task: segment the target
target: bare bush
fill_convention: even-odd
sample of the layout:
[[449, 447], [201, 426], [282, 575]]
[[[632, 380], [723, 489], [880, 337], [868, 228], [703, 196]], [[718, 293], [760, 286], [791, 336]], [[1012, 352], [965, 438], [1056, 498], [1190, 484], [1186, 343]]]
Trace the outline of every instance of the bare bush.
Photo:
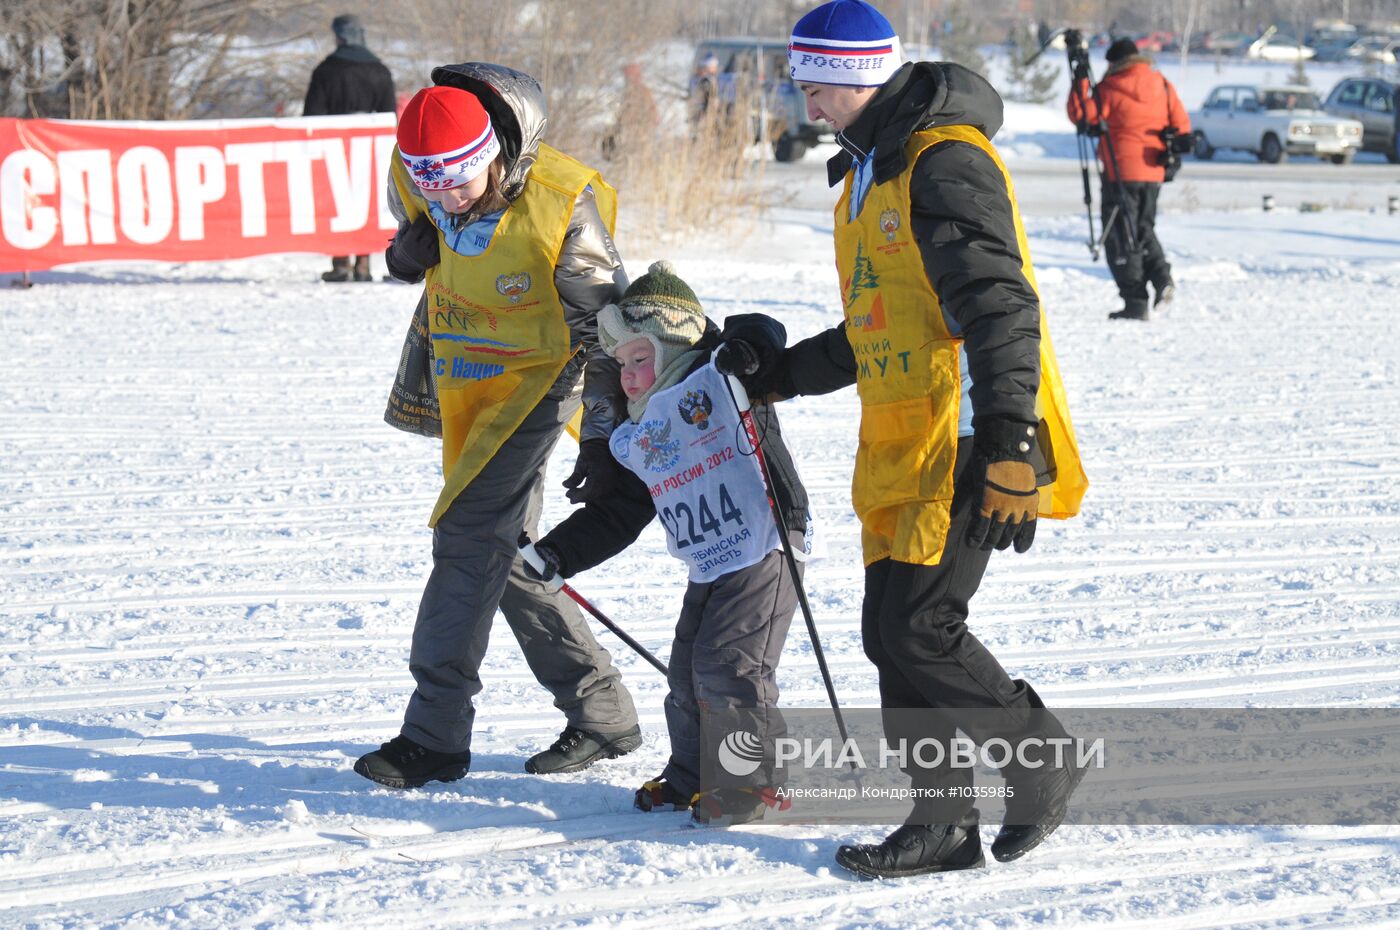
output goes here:
[[[585, 162], [597, 165], [619, 192], [622, 223], [630, 234], [650, 237], [728, 223], [736, 216], [754, 215], [761, 202], [762, 161], [751, 158], [752, 128], [729, 119], [694, 128], [687, 122], [685, 103], [692, 45], [675, 37], [687, 29], [686, 14], [697, 5], [647, 0], [422, 0], [401, 14], [401, 22], [422, 38], [412, 50], [418, 71], [406, 83], [427, 84], [432, 66], [469, 60], [491, 61], [529, 73], [541, 82], [550, 115], [545, 141]], [[739, 103], [732, 112], [747, 112]]]
[[93, 119], [164, 119], [185, 117], [228, 95], [241, 78], [266, 73], [266, 66], [254, 68], [246, 56], [232, 55], [236, 41], [258, 22], [273, 17], [291, 0], [112, 0], [106, 3], [77, 0], [8, 0], [0, 9], [0, 110], [9, 115]]
[[714, 107], [695, 123], [676, 118], [674, 113], [649, 129], [642, 127], [619, 139], [603, 168], [618, 190], [624, 214], [622, 225], [630, 237], [662, 241], [697, 230], [730, 229], [755, 220], [775, 197], [764, 183], [770, 152], [756, 144], [756, 128], [746, 115], [756, 110], [751, 101], [739, 99], [730, 107]]

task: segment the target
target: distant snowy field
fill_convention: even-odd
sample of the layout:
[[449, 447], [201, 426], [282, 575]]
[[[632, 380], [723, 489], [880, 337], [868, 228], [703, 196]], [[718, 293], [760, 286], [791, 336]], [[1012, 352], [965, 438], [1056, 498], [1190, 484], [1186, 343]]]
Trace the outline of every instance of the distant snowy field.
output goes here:
[[[563, 726], [502, 627], [486, 660], [471, 775], [459, 782], [406, 793], [375, 788], [349, 770], [355, 757], [394, 734], [410, 691], [406, 648], [431, 551], [426, 519], [439, 485], [436, 444], [392, 431], [380, 417], [416, 292], [400, 285], [322, 286], [322, 257], [280, 256], [221, 264], [80, 266], [43, 274], [32, 291], [0, 290], [0, 927], [444, 927], [1033, 927], [1197, 928], [1400, 927], [1400, 828], [1066, 828], [1024, 861], [979, 872], [896, 882], [855, 883], [831, 862], [839, 841], [877, 839], [885, 830], [805, 827], [692, 831], [682, 815], [633, 814], [631, 790], [661, 769], [666, 753], [661, 677], [603, 631], [643, 714], [644, 749], [576, 776], [532, 778], [520, 766]], [[972, 626], [1014, 674], [1031, 679], [1051, 704], [1082, 706], [1395, 706], [1400, 700], [1400, 218], [1375, 207], [1400, 189], [1400, 172], [1378, 164], [1346, 169], [1365, 199], [1320, 213], [1238, 211], [1230, 182], [1203, 183], [1159, 225], [1180, 282], [1177, 303], [1147, 326], [1105, 321], [1117, 298], [1104, 266], [1088, 259], [1082, 214], [1043, 208], [1079, 181], [1029, 151], [1013, 159], [1042, 291], [1092, 485], [1080, 519], [1043, 525], [1028, 555], [998, 554], [973, 608]], [[620, 245], [634, 276], [658, 257], [673, 259], [715, 317], [755, 310], [778, 315], [797, 339], [839, 320], [827, 192], [818, 158], [774, 176], [800, 196], [740, 241], [699, 240], [669, 251], [622, 235]], [[859, 532], [847, 498], [858, 407], [853, 391], [787, 404], [783, 421], [828, 540], [829, 558], [812, 564], [806, 581], [841, 698], [853, 707], [877, 704], [874, 670], [861, 653]], [[577, 580], [577, 588], [664, 657], [685, 581], [654, 525], [632, 551]], [[819, 707], [826, 698], [800, 620], [788, 641], [781, 677], [786, 704]], [[1020, 123], [1073, 155], [1073, 142], [1048, 105]], [[551, 489], [568, 473], [574, 450], [566, 440], [554, 456]], [[567, 512], [552, 493], [547, 521]]]

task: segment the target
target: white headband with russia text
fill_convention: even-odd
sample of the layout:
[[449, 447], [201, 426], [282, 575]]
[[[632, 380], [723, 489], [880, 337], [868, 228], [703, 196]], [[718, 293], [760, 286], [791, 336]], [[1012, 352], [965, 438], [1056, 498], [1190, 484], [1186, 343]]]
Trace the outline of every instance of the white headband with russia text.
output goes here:
[[413, 155], [400, 149], [400, 154], [414, 182], [422, 190], [443, 190], [465, 185], [481, 174], [500, 151], [500, 145], [493, 127], [488, 121], [485, 131], [476, 139], [459, 149], [443, 154]]
[[898, 36], [875, 40], [848, 41], [808, 38], [792, 35], [789, 47], [789, 61], [793, 80], [799, 82], [870, 87], [882, 85], [902, 64], [902, 50]]

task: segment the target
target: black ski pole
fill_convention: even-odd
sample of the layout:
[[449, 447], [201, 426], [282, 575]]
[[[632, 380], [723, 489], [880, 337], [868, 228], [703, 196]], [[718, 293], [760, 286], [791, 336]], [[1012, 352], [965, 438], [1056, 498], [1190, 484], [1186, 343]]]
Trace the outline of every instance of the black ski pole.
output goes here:
[[[663, 663], [652, 653], [639, 643], [568, 584], [561, 581], [561, 590], [577, 604], [652, 665], [665, 676], [669, 673], [667, 665]], [[522, 557], [538, 575], [543, 576], [546, 570], [544, 561], [535, 550], [533, 544], [526, 544], [520, 551]]]
[[849, 740], [845, 723], [819, 638], [814, 619], [797, 566], [789, 537], [787, 525], [775, 493], [771, 475], [762, 452], [747, 393], [741, 383], [733, 375], [724, 375], [725, 381], [731, 399], [739, 413], [743, 427], [757, 459], [771, 511], [778, 529], [784, 559], [794, 585], [816, 659], [843, 744]]

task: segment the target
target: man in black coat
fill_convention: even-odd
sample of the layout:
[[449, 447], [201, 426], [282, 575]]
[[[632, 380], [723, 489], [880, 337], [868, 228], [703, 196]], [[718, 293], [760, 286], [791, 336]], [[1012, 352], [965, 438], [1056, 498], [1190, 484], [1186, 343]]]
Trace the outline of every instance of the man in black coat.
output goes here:
[[[995, 548], [1025, 552], [1034, 538], [1041, 484], [1065, 496], [1065, 513], [1075, 512], [1084, 484], [1068, 421], [1053, 401], [1061, 392], [1054, 358], [1042, 349], [1041, 310], [1009, 179], [990, 141], [1001, 124], [1002, 101], [985, 79], [952, 62], [901, 63], [899, 39], [884, 16], [862, 0], [830, 0], [796, 23], [788, 51], [792, 76], [805, 97], [809, 117], [831, 123], [842, 150], [828, 162], [828, 182], [845, 184], [833, 227], [845, 320], [786, 349], [758, 378], [776, 398], [821, 394], [857, 384], [863, 407], [851, 501], [861, 519], [866, 581], [862, 617], [862, 646], [877, 668], [887, 741], [911, 745], [926, 737], [949, 743], [957, 728], [982, 745], [998, 739], [1015, 746], [1069, 738], [1027, 681], [1012, 678], [967, 626], [968, 610]], [[920, 798], [949, 798], [916, 804], [905, 825], [878, 844], [842, 846], [836, 861], [860, 875], [890, 877], [981, 867], [984, 863], [969, 768], [906, 769]], [[991, 851], [1000, 862], [1022, 857], [1059, 826], [1082, 769], [1032, 765], [1020, 759], [1001, 766], [1008, 787], [1006, 816]], [[1064, 442], [1048, 456], [1042, 445], [1057, 434]], [[1054, 459], [1065, 485], [1049, 473]]]
[[[350, 14], [341, 14], [331, 21], [338, 48], [314, 69], [305, 99], [303, 115], [309, 116], [388, 112], [396, 110], [396, 94], [391, 72], [365, 45], [365, 31], [358, 18]], [[334, 256], [331, 270], [322, 274], [322, 280], [330, 282], [357, 281], [372, 281], [368, 255], [357, 255], [352, 272], [349, 256]]]

